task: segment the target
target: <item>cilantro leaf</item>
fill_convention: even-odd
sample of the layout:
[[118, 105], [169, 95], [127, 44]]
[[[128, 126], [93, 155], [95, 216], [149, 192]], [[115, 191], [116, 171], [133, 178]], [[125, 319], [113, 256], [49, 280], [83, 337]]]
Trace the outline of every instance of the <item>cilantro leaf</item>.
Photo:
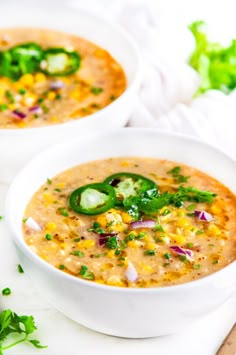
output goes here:
[[231, 44], [227, 47], [223, 47], [220, 43], [208, 41], [206, 31], [206, 24], [202, 21], [197, 21], [190, 24], [189, 28], [193, 35], [196, 43], [195, 48], [188, 63], [199, 73], [201, 80], [200, 86], [197, 93], [202, 93], [208, 90], [213, 89], [220, 90], [226, 93], [231, 92], [236, 86], [236, 40], [232, 40]]
[[[33, 316], [28, 316], [24, 315], [20, 316], [8, 309], [1, 312], [0, 315], [0, 355], [4, 353], [2, 352], [21, 343], [25, 342], [29, 342], [38, 348], [42, 348], [47, 347], [40, 344], [39, 340], [33, 340], [29, 339], [29, 335], [33, 333], [37, 329], [35, 325], [34, 318]], [[12, 343], [8, 344], [4, 344], [10, 334]]]

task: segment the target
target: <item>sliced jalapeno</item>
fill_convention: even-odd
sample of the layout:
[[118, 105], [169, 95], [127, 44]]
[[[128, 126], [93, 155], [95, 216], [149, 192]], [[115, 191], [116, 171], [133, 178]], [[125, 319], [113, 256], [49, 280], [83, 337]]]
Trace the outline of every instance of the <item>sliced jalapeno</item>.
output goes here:
[[63, 48], [58, 48], [54, 47], [56, 48], [48, 48], [50, 49], [44, 51], [44, 56], [43, 56], [45, 68], [43, 66], [42, 70], [45, 74], [53, 76], [64, 76], [72, 74], [78, 70], [80, 66], [80, 63], [81, 59], [79, 55], [76, 51], [68, 51]]
[[104, 179], [104, 183], [108, 184], [115, 189], [117, 204], [120, 205], [124, 199], [133, 196], [141, 195], [147, 192], [151, 192], [155, 194], [157, 193], [157, 185], [151, 180], [141, 175], [131, 173], [127, 172], [120, 173], [114, 174]]
[[69, 198], [69, 205], [75, 212], [84, 214], [89, 215], [95, 215], [103, 213], [112, 208], [115, 204], [116, 197], [115, 195], [115, 191], [113, 187], [107, 184], [101, 183], [96, 183], [94, 184], [89, 184], [81, 187], [73, 191]]
[[17, 80], [23, 75], [27, 73], [33, 73], [39, 69], [39, 65], [41, 61], [43, 56], [43, 52], [41, 47], [34, 43], [27, 43], [20, 45], [16, 46], [7, 51], [1, 53], [0, 60], [0, 65], [1, 69], [0, 71], [1, 75], [11, 78], [13, 80]]

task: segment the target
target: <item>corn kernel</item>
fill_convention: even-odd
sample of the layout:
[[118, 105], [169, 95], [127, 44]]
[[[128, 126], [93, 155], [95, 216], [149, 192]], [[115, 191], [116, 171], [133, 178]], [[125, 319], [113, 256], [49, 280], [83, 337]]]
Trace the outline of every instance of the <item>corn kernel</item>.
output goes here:
[[56, 93], [53, 91], [49, 91], [49, 92], [47, 96], [48, 99], [50, 100], [54, 100], [56, 96]]
[[47, 80], [47, 76], [46, 78], [45, 74], [41, 73], [36, 73], [34, 79], [35, 77], [35, 81], [38, 82], [43, 82]]
[[95, 241], [93, 240], [83, 240], [78, 243], [78, 244], [80, 248], [84, 248], [86, 249], [94, 246], [95, 245]]
[[125, 223], [129, 223], [132, 222], [133, 219], [132, 218], [128, 213], [123, 211], [124, 212], [121, 212], [122, 221]]
[[53, 203], [55, 199], [52, 194], [48, 193], [44, 192], [46, 193], [43, 193], [43, 197], [45, 201], [49, 203]]
[[80, 98], [80, 92], [77, 90], [75, 90], [70, 93], [70, 97], [76, 100], [79, 100]]
[[9, 104], [8, 107], [8, 109], [13, 110], [17, 107], [16, 106], [15, 104]]
[[56, 224], [53, 222], [49, 222], [46, 224], [46, 228], [48, 231], [52, 231], [56, 229]]
[[19, 79], [21, 80], [19, 80], [22, 85], [29, 86], [29, 87], [33, 85], [34, 83], [34, 79], [33, 75], [29, 74], [25, 74]]
[[215, 204], [213, 205], [212, 205], [210, 210], [211, 210], [212, 213], [217, 215], [222, 213], [222, 209], [216, 204]]
[[23, 83], [21, 83], [17, 81], [17, 82], [12, 83], [12, 88], [17, 91], [20, 91], [18, 90], [23, 89], [22, 84]]
[[99, 223], [101, 227], [105, 228], [107, 224], [107, 220], [105, 215], [99, 215], [96, 220], [96, 222], [97, 222]]
[[150, 242], [154, 239], [149, 235], [147, 235], [149, 234], [145, 235], [144, 239], [143, 237], [142, 240], [146, 242]]
[[176, 222], [176, 225], [179, 227], [183, 227], [188, 225], [189, 223], [187, 219], [183, 218], [179, 218]]
[[150, 242], [146, 244], [144, 248], [147, 250], [152, 250], [156, 248], [158, 246], [154, 243], [150, 243]]
[[124, 286], [124, 283], [116, 276], [112, 276], [108, 278], [107, 283], [108, 285], [117, 286]]
[[210, 235], [214, 235], [217, 236], [221, 234], [221, 230], [214, 224], [210, 224], [208, 227], [208, 232]]
[[55, 186], [60, 189], [65, 187], [65, 183], [59, 183]]
[[174, 235], [172, 238], [172, 240], [178, 244], [184, 244], [186, 242], [186, 238], [182, 235]]
[[127, 247], [136, 248], [141, 247], [139, 246], [143, 244], [142, 243], [136, 240], [130, 240], [132, 241], [128, 241], [127, 245], [129, 246]]
[[104, 280], [100, 279], [97, 279], [96, 282], [100, 284], [104, 284]]
[[54, 123], [59, 122], [59, 121], [58, 117], [55, 116], [51, 116], [50, 118], [50, 122]]
[[102, 58], [107, 55], [107, 52], [105, 50], [101, 49], [96, 49], [96, 52], [95, 50], [94, 55], [98, 58]]
[[123, 224], [119, 223], [121, 224], [116, 224], [111, 226], [110, 229], [111, 227], [111, 231], [120, 232], [121, 232], [125, 229], [124, 228]]
[[145, 271], [149, 272], [153, 272], [154, 270], [152, 267], [144, 263], [142, 263], [142, 270]]
[[18, 129], [19, 128], [25, 128], [26, 127], [26, 123], [24, 122], [17, 122]]
[[122, 161], [121, 164], [122, 167], [126, 167], [130, 166], [130, 162], [126, 161]]
[[107, 257], [110, 258], [114, 257], [115, 254], [115, 250], [111, 250], [107, 253]]

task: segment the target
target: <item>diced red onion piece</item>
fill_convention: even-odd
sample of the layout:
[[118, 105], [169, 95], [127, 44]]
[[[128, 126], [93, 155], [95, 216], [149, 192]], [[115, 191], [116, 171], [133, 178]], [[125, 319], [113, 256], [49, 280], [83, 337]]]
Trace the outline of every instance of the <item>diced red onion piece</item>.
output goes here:
[[56, 90], [61, 89], [65, 87], [65, 85], [63, 81], [59, 80], [51, 82], [49, 87], [51, 88], [49, 89]]
[[212, 215], [205, 211], [197, 210], [195, 210], [194, 213], [195, 213], [195, 217], [202, 221], [210, 222], [211, 221], [214, 219]]
[[99, 236], [98, 242], [99, 246], [101, 246], [105, 245], [109, 238], [109, 237], [113, 237], [117, 235], [117, 233], [103, 233], [99, 234]]
[[16, 118], [21, 120], [25, 118], [26, 118], [26, 114], [24, 114], [24, 113], [17, 110], [13, 110], [15, 111], [12, 111], [12, 115]]
[[133, 264], [129, 261], [128, 264], [127, 268], [125, 272], [125, 275], [128, 281], [133, 282], [135, 282], [137, 280], [138, 276], [138, 274]]
[[178, 246], [170, 246], [170, 249], [177, 253], [178, 255], [182, 255], [187, 257], [188, 258], [192, 258], [193, 254], [193, 251], [189, 249], [182, 248]]
[[29, 107], [29, 112], [35, 114], [41, 114], [43, 112], [41, 107], [39, 106], [34, 106], [30, 108]]
[[146, 220], [142, 221], [132, 222], [130, 225], [132, 229], [145, 228], [154, 228], [156, 224], [156, 221], [150, 220]]
[[39, 224], [31, 217], [29, 217], [25, 223], [25, 225], [26, 225], [31, 229], [37, 231], [41, 231], [41, 228]]

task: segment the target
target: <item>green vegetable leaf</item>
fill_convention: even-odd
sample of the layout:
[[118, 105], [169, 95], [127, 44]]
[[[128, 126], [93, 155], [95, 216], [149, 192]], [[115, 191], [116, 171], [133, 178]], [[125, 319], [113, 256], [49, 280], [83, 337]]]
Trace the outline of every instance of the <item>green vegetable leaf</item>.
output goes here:
[[47, 346], [45, 346], [41, 345], [39, 341], [34, 339], [35, 340], [29, 340], [29, 342], [35, 346], [35, 347], [40, 349], [43, 348], [47, 348]]
[[231, 92], [236, 86], [236, 40], [232, 40], [231, 44], [227, 47], [223, 47], [220, 43], [212, 42], [208, 40], [206, 32], [206, 24], [202, 21], [197, 21], [188, 26], [193, 35], [196, 43], [195, 48], [189, 60], [189, 64], [199, 73], [201, 81], [197, 94], [204, 92], [210, 89], [220, 90], [226, 93]]
[[[4, 353], [2, 352], [21, 343], [25, 342], [29, 342], [38, 348], [44, 348], [47, 346], [42, 346], [38, 340], [33, 340], [29, 339], [29, 335], [33, 333], [37, 329], [35, 325], [34, 318], [33, 316], [25, 316], [27, 315], [20, 316], [8, 309], [1, 312], [0, 315], [0, 355]], [[6, 344], [5, 345], [5, 341], [8, 340], [9, 335], [11, 342]]]

